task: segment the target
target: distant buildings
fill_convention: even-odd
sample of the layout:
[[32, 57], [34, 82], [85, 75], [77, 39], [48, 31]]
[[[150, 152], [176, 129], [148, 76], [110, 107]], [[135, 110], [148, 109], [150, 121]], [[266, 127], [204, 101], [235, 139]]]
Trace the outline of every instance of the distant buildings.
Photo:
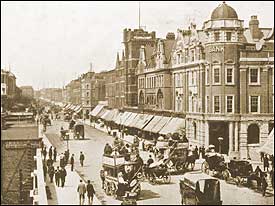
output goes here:
[[32, 86], [21, 86], [20, 88], [22, 92], [22, 96], [32, 98], [34, 98], [34, 90]]

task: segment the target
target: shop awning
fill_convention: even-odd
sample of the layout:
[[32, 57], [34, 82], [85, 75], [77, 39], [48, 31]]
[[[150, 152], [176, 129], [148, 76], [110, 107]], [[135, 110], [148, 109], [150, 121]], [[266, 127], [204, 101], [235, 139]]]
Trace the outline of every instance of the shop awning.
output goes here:
[[100, 117], [105, 120], [109, 113], [111, 113], [111, 110], [106, 110], [106, 112]]
[[172, 118], [160, 131], [159, 133], [165, 135], [167, 135], [169, 133], [174, 134], [172, 133], [179, 132], [180, 132], [180, 130], [185, 128], [185, 119], [179, 118]]
[[81, 112], [82, 108], [82, 106], [80, 106], [78, 110], [75, 112], [77, 113]]
[[173, 118], [171, 117], [162, 117], [162, 119], [152, 128], [151, 132], [155, 133], [159, 133], [162, 128]]
[[162, 118], [162, 116], [154, 116], [153, 118], [149, 123], [144, 129], [146, 131], [147, 131], [151, 132], [152, 130], [155, 126]]
[[105, 119], [107, 121], [115, 121], [116, 118], [119, 113], [119, 110], [118, 109], [115, 109], [111, 110], [108, 114]]
[[136, 123], [135, 127], [139, 129], [143, 129], [146, 125], [147, 126], [148, 123], [152, 120], [154, 116], [153, 115], [145, 114], [143, 116], [143, 114], [139, 116], [140, 118], [140, 120]]
[[128, 127], [135, 127], [136, 123], [139, 121], [140, 117], [142, 114], [138, 114], [134, 117], [136, 118], [133, 118], [131, 122], [129, 123]]
[[122, 116], [125, 114], [121, 112], [119, 112], [119, 113], [116, 117], [114, 121], [116, 124], [120, 124], [121, 122]]
[[131, 113], [131, 116], [129, 116], [126, 122], [125, 121], [123, 125], [128, 127], [135, 118], [137, 115], [137, 113]]
[[65, 109], [67, 109], [72, 105], [70, 103], [66, 105]]
[[75, 112], [79, 110], [81, 107], [81, 105], [77, 105], [77, 107], [76, 105], [74, 109], [73, 109]]
[[274, 155], [274, 128], [273, 128], [268, 137], [266, 141], [263, 145], [263, 146], [260, 147], [259, 152], [261, 152], [265, 153], [269, 155]]
[[96, 106], [89, 114], [90, 116], [94, 116], [94, 117], [98, 115], [100, 111], [104, 108], [104, 107], [105, 106], [100, 104]]
[[119, 123], [117, 124], [124, 125], [126, 121], [129, 117], [130, 117], [132, 113], [130, 112], [124, 112], [122, 116], [121, 115], [121, 119], [119, 119]]
[[106, 113], [110, 111], [111, 110], [107, 110], [106, 108], [103, 108], [96, 116], [96, 117], [101, 118], [102, 118], [102, 116]]

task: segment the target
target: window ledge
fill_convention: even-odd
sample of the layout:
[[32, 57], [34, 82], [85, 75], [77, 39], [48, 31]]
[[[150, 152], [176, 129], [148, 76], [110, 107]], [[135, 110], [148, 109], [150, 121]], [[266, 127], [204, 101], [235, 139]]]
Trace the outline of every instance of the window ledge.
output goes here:
[[258, 143], [249, 143], [251, 144], [246, 144], [250, 147], [257, 147], [261, 145]]
[[247, 85], [252, 86], [261, 86], [261, 84], [259, 83], [250, 83]]
[[220, 86], [222, 84], [220, 83], [214, 83], [211, 85], [216, 86]]
[[235, 83], [227, 83], [224, 85], [231, 86], [235, 86]]

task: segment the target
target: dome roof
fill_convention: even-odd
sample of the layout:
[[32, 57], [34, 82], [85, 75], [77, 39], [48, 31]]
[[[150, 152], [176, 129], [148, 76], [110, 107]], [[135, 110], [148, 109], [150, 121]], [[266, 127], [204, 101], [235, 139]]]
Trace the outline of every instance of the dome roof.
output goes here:
[[220, 5], [215, 9], [214, 10], [211, 15], [211, 20], [226, 19], [238, 19], [238, 16], [236, 12], [233, 8], [229, 6], [224, 2], [222, 2], [224, 3]]

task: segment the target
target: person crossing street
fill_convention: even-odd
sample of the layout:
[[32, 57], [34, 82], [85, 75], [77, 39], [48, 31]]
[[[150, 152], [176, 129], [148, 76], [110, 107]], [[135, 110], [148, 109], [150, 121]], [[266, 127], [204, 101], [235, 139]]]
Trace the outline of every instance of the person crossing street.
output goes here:
[[67, 174], [66, 170], [63, 166], [63, 168], [61, 168], [60, 172], [61, 186], [62, 187], [64, 187]]
[[83, 168], [84, 162], [85, 157], [82, 151], [80, 153], [80, 163]]
[[73, 171], [74, 167], [74, 155], [73, 153], [70, 159], [71, 169], [71, 171]]
[[79, 203], [80, 205], [84, 204], [85, 199], [86, 187], [84, 183], [83, 183], [81, 179], [80, 182], [78, 186], [77, 191], [79, 194]]
[[93, 198], [95, 194], [95, 191], [93, 186], [90, 181], [89, 179], [86, 187], [88, 200], [88, 204], [92, 205], [93, 201]]

